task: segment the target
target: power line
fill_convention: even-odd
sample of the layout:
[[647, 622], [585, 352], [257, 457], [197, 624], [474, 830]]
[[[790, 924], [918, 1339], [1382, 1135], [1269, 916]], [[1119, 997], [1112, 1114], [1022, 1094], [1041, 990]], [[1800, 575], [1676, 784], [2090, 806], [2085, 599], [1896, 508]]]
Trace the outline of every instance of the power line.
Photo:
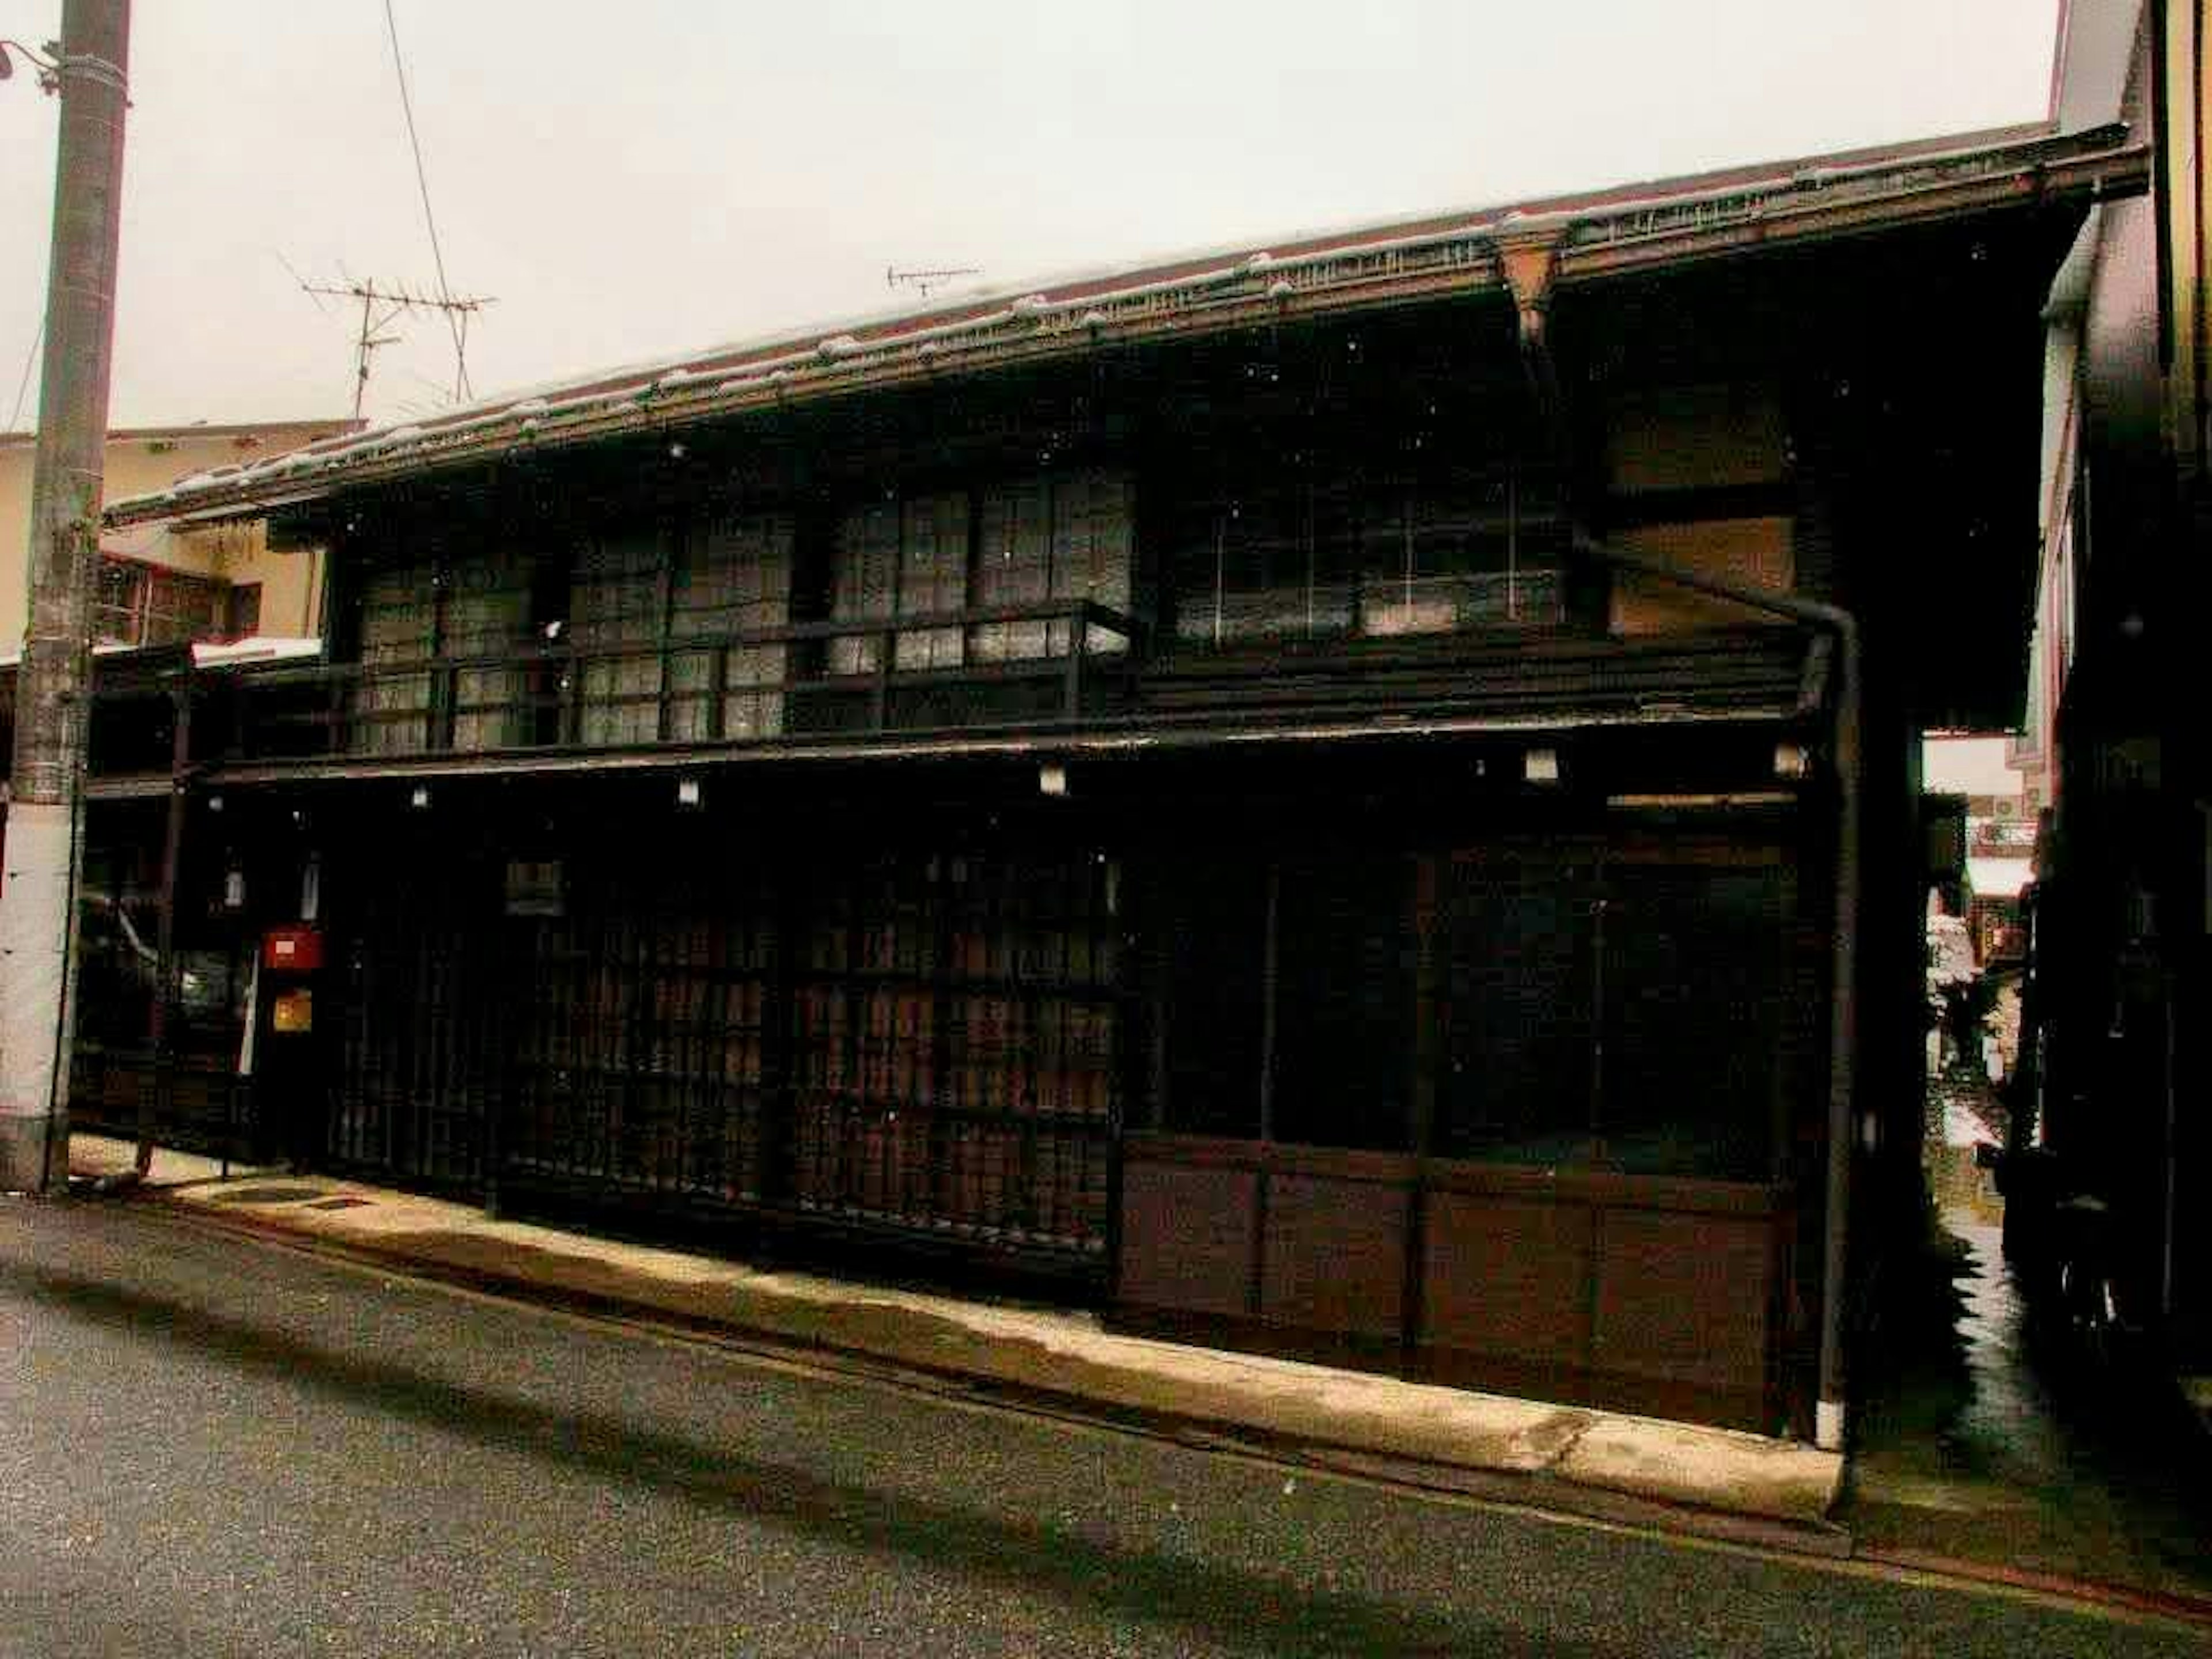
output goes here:
[[42, 316], [26, 359], [10, 418], [4, 429], [10, 432], [17, 430], [27, 396], [32, 374], [44, 337], [45, 320]]
[[456, 351], [455, 398], [465, 402], [471, 393], [465, 360], [467, 308], [454, 307], [447, 277], [405, 70], [397, 28], [393, 0], [385, 0], [387, 29], [408, 134], [439, 285], [439, 297], [443, 305]]

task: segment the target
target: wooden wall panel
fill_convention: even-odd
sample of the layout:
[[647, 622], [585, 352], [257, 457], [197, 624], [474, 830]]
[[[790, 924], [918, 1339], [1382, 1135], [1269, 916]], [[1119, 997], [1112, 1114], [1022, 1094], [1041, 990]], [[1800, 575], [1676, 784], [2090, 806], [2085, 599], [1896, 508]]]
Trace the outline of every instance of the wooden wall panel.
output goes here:
[[1721, 1390], [1756, 1392], [1765, 1383], [1773, 1296], [1773, 1225], [1769, 1219], [1624, 1209], [1609, 1211], [1602, 1217], [1596, 1255], [1596, 1311], [1592, 1356], [1598, 1369]]
[[1409, 1194], [1406, 1186], [1271, 1173], [1268, 1179], [1261, 1315], [1267, 1322], [1312, 1332], [1396, 1339], [1401, 1334]]
[[[1654, 525], [1620, 531], [1610, 538], [1620, 547], [1698, 574], [1742, 585], [1788, 592], [1795, 586], [1793, 520], [1784, 515]], [[1613, 586], [1608, 627], [1618, 635], [1644, 635], [1725, 626], [1769, 620], [1739, 605], [1698, 594], [1668, 584], [1623, 574]]]
[[1589, 1283], [1593, 1255], [1593, 1212], [1586, 1206], [1437, 1191], [1431, 1194], [1425, 1235], [1422, 1341], [1474, 1353], [1579, 1365], [1587, 1362], [1589, 1338]]
[[1249, 1315], [1257, 1215], [1258, 1171], [1252, 1169], [1151, 1164], [1132, 1160], [1125, 1168], [1122, 1184], [1120, 1300], [1128, 1306], [1164, 1312], [1196, 1313], [1237, 1319]]

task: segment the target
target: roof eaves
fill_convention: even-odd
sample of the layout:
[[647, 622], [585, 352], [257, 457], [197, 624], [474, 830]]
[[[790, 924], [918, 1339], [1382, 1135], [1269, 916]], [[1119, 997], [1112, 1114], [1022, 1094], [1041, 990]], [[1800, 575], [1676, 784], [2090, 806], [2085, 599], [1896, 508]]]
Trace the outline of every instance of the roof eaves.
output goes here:
[[1499, 251], [1520, 240], [1557, 239], [1559, 282], [1685, 261], [1796, 236], [1844, 234], [1981, 208], [2057, 188], [2101, 193], [2112, 169], [2145, 171], [2144, 154], [2115, 128], [2057, 138], [2038, 125], [1990, 145], [1941, 142], [1783, 164], [1383, 226], [1222, 255], [1038, 288], [1017, 297], [896, 314], [879, 322], [814, 330], [501, 399], [439, 418], [325, 439], [255, 464], [222, 467], [108, 508], [112, 526], [208, 513], [234, 516], [302, 503], [352, 488], [511, 453], [590, 443], [629, 432], [684, 425], [784, 403], [890, 387], [954, 370], [970, 373], [1075, 352], [1091, 343], [1134, 342], [1502, 287]]

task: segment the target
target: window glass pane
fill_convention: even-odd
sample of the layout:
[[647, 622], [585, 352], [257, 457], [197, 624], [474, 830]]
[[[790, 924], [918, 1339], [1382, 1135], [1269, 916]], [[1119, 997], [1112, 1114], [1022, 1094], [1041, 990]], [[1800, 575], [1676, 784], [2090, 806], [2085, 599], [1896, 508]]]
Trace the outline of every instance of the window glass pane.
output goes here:
[[94, 612], [95, 637], [100, 642], [133, 645], [141, 643], [147, 572], [146, 567], [122, 559], [104, 558], [100, 566]]
[[1164, 514], [1177, 636], [1192, 644], [1322, 636], [1350, 631], [1386, 636], [1486, 627], [1554, 625], [1564, 615], [1559, 562], [1565, 544], [1554, 491], [1540, 475], [1502, 466], [1366, 478], [1350, 472], [1241, 473], [1211, 495], [1187, 497]]
[[[1085, 599], [1124, 613], [1130, 607], [1133, 534], [1133, 490], [1127, 475], [1095, 471], [1064, 475], [1054, 481], [1053, 507], [1054, 538], [1051, 592], [1054, 598]], [[1127, 648], [1124, 636], [1103, 629], [1092, 630], [1085, 646], [1087, 652], [1109, 654]], [[1072, 647], [1066, 626], [1054, 624], [1050, 648], [1056, 654]]]
[[[944, 615], [963, 611], [967, 602], [969, 520], [968, 496], [963, 492], [908, 500], [903, 508], [898, 613], [902, 616]], [[902, 671], [957, 666], [963, 659], [963, 634], [958, 628], [903, 631], [896, 641], [896, 665]]]
[[1352, 625], [1352, 595], [1340, 567], [1350, 530], [1341, 492], [1308, 484], [1238, 492], [1180, 515], [1173, 542], [1178, 636], [1196, 643], [1224, 643], [1243, 639], [1305, 637], [1342, 633]]
[[225, 637], [234, 640], [249, 638], [258, 634], [260, 624], [262, 583], [255, 582], [234, 585], [227, 595], [223, 626]]
[[1550, 1165], [1580, 1161], [1588, 1154], [1592, 1097], [1595, 886], [1591, 865], [1533, 854], [1474, 856], [1455, 862], [1446, 927], [1448, 1025], [1437, 1091], [1435, 1150], [1441, 1155]]
[[1281, 875], [1279, 903], [1277, 1054], [1273, 1072], [1273, 1137], [1277, 1141], [1395, 1151], [1409, 1150], [1414, 940], [1411, 921], [1411, 863], [1404, 857], [1379, 856], [1286, 865]]
[[95, 638], [102, 642], [143, 646], [173, 644], [218, 637], [226, 617], [228, 584], [223, 580], [113, 556], [102, 557], [94, 605]]
[[1504, 469], [1488, 471], [1465, 471], [1399, 480], [1374, 488], [1363, 503], [1358, 613], [1363, 631], [1384, 635], [1488, 627], [1557, 624], [1564, 616], [1559, 562], [1565, 544], [1554, 490], [1542, 475]]
[[1753, 1180], [1767, 1176], [1779, 1079], [1780, 1000], [1783, 994], [1784, 871], [1772, 867], [1723, 869], [1628, 867], [1614, 871], [1604, 919], [1606, 1042], [1600, 1129], [1604, 1160], [1630, 1171]]
[[[896, 609], [900, 547], [900, 509], [896, 501], [888, 501], [845, 513], [839, 524], [833, 551], [831, 618], [841, 623], [890, 619]], [[881, 641], [870, 634], [837, 637], [830, 642], [827, 655], [829, 672], [838, 676], [874, 673], [880, 665]]]
[[1248, 1139], [1259, 1135], [1262, 966], [1265, 936], [1265, 875], [1261, 865], [1202, 865], [1194, 859], [1160, 869], [1158, 907], [1165, 963], [1165, 1099], [1161, 1104], [1161, 1126], [1170, 1132]]
[[[782, 628], [790, 622], [790, 578], [795, 526], [787, 513], [717, 517], [696, 526], [684, 539], [672, 576], [670, 630], [675, 639], [710, 638]], [[721, 732], [727, 737], [773, 736], [783, 731], [783, 686], [790, 647], [779, 643], [731, 646], [725, 657]], [[678, 652], [672, 660], [671, 737], [698, 740], [710, 734], [713, 652]]]
[[352, 694], [351, 729], [353, 751], [369, 755], [417, 752], [427, 746], [429, 677], [424, 672], [394, 672], [395, 665], [419, 663], [433, 655], [438, 592], [434, 572], [428, 563], [380, 568], [369, 575], [362, 588], [359, 628], [359, 658], [364, 674]]
[[663, 545], [661, 538], [649, 530], [592, 538], [579, 551], [573, 577], [569, 611], [569, 638], [582, 654], [580, 741], [593, 744], [651, 742], [659, 737], [661, 666], [657, 651], [661, 625]]
[[[447, 659], [512, 655], [529, 647], [530, 569], [524, 559], [504, 549], [461, 557], [443, 576], [443, 611], [439, 631], [440, 654]], [[460, 669], [453, 677], [453, 746], [457, 750], [504, 747], [521, 740], [530, 713], [524, 706], [528, 672], [517, 664]]]
[[[1050, 483], [1041, 477], [994, 489], [983, 496], [979, 557], [975, 582], [975, 603], [980, 609], [1039, 604], [1051, 598], [1052, 493]], [[975, 659], [991, 661], [1041, 657], [1049, 653], [1051, 628], [1038, 621], [982, 625], [972, 630]]]

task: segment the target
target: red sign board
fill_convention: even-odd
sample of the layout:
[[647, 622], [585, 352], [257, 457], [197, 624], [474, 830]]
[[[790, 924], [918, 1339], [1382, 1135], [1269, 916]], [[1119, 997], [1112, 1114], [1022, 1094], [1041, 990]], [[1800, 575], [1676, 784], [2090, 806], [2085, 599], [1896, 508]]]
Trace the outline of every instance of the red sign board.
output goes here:
[[265, 968], [294, 972], [305, 972], [319, 969], [322, 964], [322, 940], [318, 929], [306, 927], [291, 927], [271, 929], [264, 936], [263, 963]]

